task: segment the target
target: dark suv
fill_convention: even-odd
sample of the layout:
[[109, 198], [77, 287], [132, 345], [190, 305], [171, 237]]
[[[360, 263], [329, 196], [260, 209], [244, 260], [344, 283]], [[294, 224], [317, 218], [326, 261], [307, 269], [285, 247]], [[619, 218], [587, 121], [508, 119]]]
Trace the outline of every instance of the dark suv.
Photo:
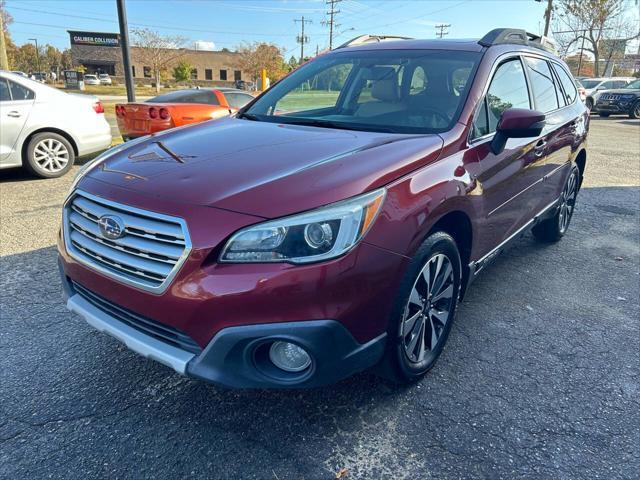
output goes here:
[[640, 79], [632, 82], [626, 86], [620, 89], [609, 90], [601, 95], [598, 100], [596, 106], [596, 110], [599, 116], [603, 117], [607, 117], [611, 115], [624, 114], [633, 119], [640, 118]]
[[455, 40], [440, 41], [365, 37], [314, 59], [288, 75], [232, 117], [147, 136], [114, 148], [81, 170], [65, 203], [59, 246], [61, 271], [68, 308], [137, 352], [189, 376], [232, 387], [304, 387], [328, 384], [371, 366], [402, 383], [418, 379], [434, 365], [449, 335], [457, 306], [471, 280], [514, 239], [530, 229], [541, 242], [557, 241], [567, 232], [585, 167], [588, 114], [565, 64], [524, 31], [499, 28], [478, 41]]

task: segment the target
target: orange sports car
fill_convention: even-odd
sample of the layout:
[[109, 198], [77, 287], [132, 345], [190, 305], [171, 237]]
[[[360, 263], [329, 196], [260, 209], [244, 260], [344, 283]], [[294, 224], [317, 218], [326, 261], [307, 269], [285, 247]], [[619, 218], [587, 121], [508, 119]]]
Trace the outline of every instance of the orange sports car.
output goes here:
[[219, 118], [233, 113], [253, 99], [252, 95], [241, 90], [229, 88], [217, 88], [215, 89], [188, 89], [169, 92], [140, 103], [134, 103], [116, 104], [115, 109], [119, 131], [125, 141], [134, 138], [183, 125]]

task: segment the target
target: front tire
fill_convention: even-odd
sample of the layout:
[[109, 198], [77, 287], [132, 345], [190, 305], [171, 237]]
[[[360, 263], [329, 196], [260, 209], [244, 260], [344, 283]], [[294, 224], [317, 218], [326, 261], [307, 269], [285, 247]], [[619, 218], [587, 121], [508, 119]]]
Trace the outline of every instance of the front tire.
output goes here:
[[37, 134], [32, 137], [27, 146], [25, 167], [32, 173], [37, 176], [43, 178], [54, 178], [59, 177], [67, 173], [73, 166], [75, 159], [75, 154], [72, 146], [68, 140], [61, 135], [51, 132], [43, 132]]
[[574, 165], [566, 181], [561, 194], [555, 215], [541, 222], [532, 228], [532, 232], [535, 238], [540, 241], [546, 243], [551, 243], [559, 241], [566, 233], [568, 229], [574, 210], [580, 183], [580, 172], [577, 166]]
[[459, 298], [461, 282], [461, 262], [457, 245], [451, 236], [443, 232], [438, 232], [429, 236], [420, 247], [412, 260], [400, 286], [393, 309], [388, 331], [389, 339], [386, 353], [381, 364], [383, 375], [395, 382], [405, 384], [416, 381], [425, 375], [435, 364], [443, 350], [453, 323]]
[[629, 114], [629, 118], [636, 119], [640, 118], [640, 100], [638, 100], [633, 106]]

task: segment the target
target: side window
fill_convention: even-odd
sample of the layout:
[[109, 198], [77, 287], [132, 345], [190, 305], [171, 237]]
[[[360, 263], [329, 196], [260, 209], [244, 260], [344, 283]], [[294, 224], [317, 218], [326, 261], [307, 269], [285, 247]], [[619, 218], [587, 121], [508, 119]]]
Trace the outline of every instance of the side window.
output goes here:
[[564, 68], [554, 63], [553, 67], [562, 85], [564, 92], [566, 96], [567, 104], [572, 104], [576, 97], [577, 93], [574, 81], [569, 75]]
[[504, 111], [510, 108], [522, 108], [529, 109], [531, 108], [526, 80], [523, 68], [519, 59], [514, 59], [506, 62], [499, 66], [495, 73], [490, 85], [487, 95], [488, 133], [494, 132], [501, 116]]
[[415, 95], [420, 93], [426, 89], [427, 83], [427, 78], [424, 70], [422, 66], [417, 66], [414, 70], [411, 80], [410, 87], [409, 95]]
[[31, 90], [21, 85], [11, 81], [8, 81], [9, 86], [11, 91], [11, 95], [14, 101], [23, 100], [32, 100], [34, 97], [34, 92]]
[[614, 83], [614, 87], [612, 88], [621, 88], [625, 87], [628, 83], [629, 82], [623, 81], [617, 81], [615, 82]]
[[241, 108], [254, 98], [250, 95], [244, 94], [242, 93], [228, 92], [224, 94], [228, 104], [232, 108], [238, 109]]
[[487, 106], [486, 99], [483, 98], [480, 107], [476, 113], [473, 124], [472, 137], [473, 139], [481, 137], [489, 133], [489, 127], [487, 113]]
[[11, 96], [8, 85], [7, 80], [0, 78], [0, 101], [11, 101]]
[[533, 92], [535, 106], [536, 110], [546, 113], [559, 108], [554, 81], [548, 63], [544, 60], [537, 58], [529, 57], [525, 57]]

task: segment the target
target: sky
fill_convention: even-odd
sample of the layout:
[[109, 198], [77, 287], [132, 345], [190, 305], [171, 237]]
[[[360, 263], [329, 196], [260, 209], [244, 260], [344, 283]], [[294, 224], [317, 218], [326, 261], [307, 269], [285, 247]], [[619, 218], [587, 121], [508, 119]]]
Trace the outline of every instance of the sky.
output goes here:
[[[244, 42], [266, 41], [284, 48], [286, 58], [300, 55], [300, 45], [295, 42], [300, 32], [300, 23], [293, 22], [303, 16], [312, 22], [304, 26], [310, 41], [305, 47], [309, 53], [327, 48], [329, 40], [329, 28], [322, 22], [327, 20], [325, 0], [125, 0], [130, 29], [146, 27], [168, 36], [181, 36], [187, 40], [185, 46], [191, 47], [197, 41], [200, 46], [233, 49]], [[334, 37], [334, 46], [358, 35], [367, 33], [400, 35], [418, 38], [436, 38], [436, 24], [449, 24], [449, 38], [479, 38], [493, 28], [502, 27], [522, 28], [533, 33], [541, 33], [546, 2], [531, 0], [449, 0], [445, 1], [423, 0], [342, 0], [336, 7], [337, 33]], [[69, 37], [65, 30], [83, 30], [99, 32], [118, 32], [116, 0], [6, 0], [6, 7], [15, 20], [9, 29], [13, 41], [19, 45], [28, 42], [30, 38], [37, 38], [39, 44], [51, 44], [61, 49], [69, 47]]]

